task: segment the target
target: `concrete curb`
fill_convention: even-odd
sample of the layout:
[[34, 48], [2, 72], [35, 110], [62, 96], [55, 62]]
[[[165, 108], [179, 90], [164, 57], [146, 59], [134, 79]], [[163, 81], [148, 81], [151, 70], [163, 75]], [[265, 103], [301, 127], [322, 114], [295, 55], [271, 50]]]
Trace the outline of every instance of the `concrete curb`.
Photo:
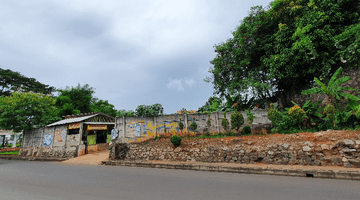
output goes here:
[[356, 180], [360, 180], [360, 170], [330, 170], [322, 169], [318, 170], [312, 169], [291, 169], [290, 167], [284, 168], [280, 168], [275, 165], [268, 167], [249, 167], [240, 165], [236, 166], [217, 165], [207, 164], [175, 163], [157, 163], [142, 161], [125, 161], [103, 161], [102, 165], [121, 166], [137, 167], [154, 168], [175, 169], [190, 170], [201, 171], [220, 172], [237, 173], [254, 174], [275, 175], [286, 176], [305, 177], [322, 178], [339, 179]]
[[69, 159], [67, 158], [54, 158], [38, 157], [33, 157], [17, 156], [12, 156], [0, 155], [0, 159], [17, 160], [34, 161], [42, 161], [57, 162], [61, 162]]

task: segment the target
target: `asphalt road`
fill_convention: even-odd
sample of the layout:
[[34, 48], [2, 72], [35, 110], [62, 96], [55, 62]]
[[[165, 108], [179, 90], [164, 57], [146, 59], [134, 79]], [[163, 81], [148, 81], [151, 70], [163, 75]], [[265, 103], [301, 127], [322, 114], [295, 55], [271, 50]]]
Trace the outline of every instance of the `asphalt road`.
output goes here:
[[12, 161], [0, 159], [0, 200], [18, 200], [37, 200], [68, 199], [75, 200], [109, 199], [126, 200], [175, 200], [179, 199], [184, 200], [241, 199], [252, 200], [260, 199], [265, 200], [290, 200], [294, 199], [319, 200], [335, 200], [360, 199], [360, 181], [291, 177], [279, 176], [224, 173], [162, 169], [138, 168], [110, 166], [72, 165], [60, 163], [37, 162], [31, 161]]

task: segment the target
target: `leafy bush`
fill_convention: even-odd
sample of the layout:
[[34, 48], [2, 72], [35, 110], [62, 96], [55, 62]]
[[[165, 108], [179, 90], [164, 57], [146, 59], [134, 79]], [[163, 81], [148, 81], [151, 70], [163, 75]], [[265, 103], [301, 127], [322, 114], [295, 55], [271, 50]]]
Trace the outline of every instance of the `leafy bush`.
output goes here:
[[223, 113], [224, 117], [221, 122], [221, 124], [223, 128], [225, 131], [226, 132], [228, 130], [229, 126], [229, 122], [226, 117], [226, 112]]
[[184, 124], [182, 122], [182, 118], [180, 116], [179, 129], [182, 131], [184, 127]]
[[254, 113], [249, 110], [246, 110], [245, 112], [247, 116], [248, 120], [248, 124], [252, 124], [255, 118], [256, 119], [255, 115], [254, 114]]
[[190, 125], [191, 130], [194, 131], [197, 129], [197, 125], [195, 121], [195, 116], [193, 116], [193, 121]]
[[326, 106], [324, 110], [324, 111], [326, 115], [326, 116], [325, 120], [334, 121], [335, 119], [335, 107], [331, 104], [330, 104]]
[[268, 119], [272, 122], [275, 126], [276, 127], [278, 123], [282, 120], [282, 116], [280, 112], [281, 111], [279, 111], [274, 108], [274, 104], [272, 102], [270, 105], [270, 108], [267, 114]]
[[304, 121], [306, 116], [305, 111], [298, 106], [299, 105], [294, 105], [294, 106], [290, 108], [289, 112], [289, 116], [295, 123], [300, 124]]
[[238, 131], [240, 127], [244, 124], [244, 118], [242, 114], [236, 110], [235, 112], [231, 114], [231, 129], [236, 129]]
[[227, 136], [236, 136], [236, 135], [233, 131], [229, 131], [228, 133], [227, 131]]
[[251, 127], [249, 126], [244, 126], [242, 130], [242, 134], [245, 135], [251, 134]]
[[210, 132], [207, 132], [204, 134], [206, 137], [210, 137], [211, 136]]
[[172, 135], [174, 136], [171, 136], [170, 140], [172, 144], [176, 147], [177, 147], [181, 144], [181, 140], [182, 140], [180, 136], [176, 135]]

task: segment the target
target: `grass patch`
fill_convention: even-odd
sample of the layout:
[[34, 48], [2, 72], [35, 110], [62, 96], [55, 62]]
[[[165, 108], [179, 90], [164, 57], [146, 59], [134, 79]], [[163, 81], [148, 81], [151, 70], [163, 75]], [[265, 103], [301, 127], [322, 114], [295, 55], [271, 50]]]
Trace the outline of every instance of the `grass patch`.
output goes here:
[[0, 152], [0, 155], [18, 155], [19, 153], [19, 151], [13, 151], [9, 152]]

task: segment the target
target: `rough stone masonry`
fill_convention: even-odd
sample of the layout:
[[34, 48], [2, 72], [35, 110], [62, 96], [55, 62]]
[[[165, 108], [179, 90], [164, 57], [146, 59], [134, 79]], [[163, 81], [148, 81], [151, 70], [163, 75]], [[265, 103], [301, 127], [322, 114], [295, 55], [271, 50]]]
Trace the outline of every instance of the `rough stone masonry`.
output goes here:
[[183, 140], [180, 147], [174, 148], [169, 139], [163, 139], [160, 145], [152, 145], [151, 142], [140, 144], [131, 144], [115, 142], [113, 150], [110, 155], [113, 160], [117, 159], [126, 160], [153, 160], [186, 161], [193, 161], [213, 163], [217, 162], [236, 163], [262, 163], [269, 164], [292, 165], [327, 166], [339, 166], [360, 168], [360, 134], [357, 138], [338, 140], [331, 145], [325, 144], [317, 144], [309, 142], [301, 142], [289, 144], [280, 142], [272, 145], [261, 145], [255, 146], [252, 142], [243, 140], [238, 138], [230, 141], [218, 138], [220, 145], [210, 144], [203, 140]]

